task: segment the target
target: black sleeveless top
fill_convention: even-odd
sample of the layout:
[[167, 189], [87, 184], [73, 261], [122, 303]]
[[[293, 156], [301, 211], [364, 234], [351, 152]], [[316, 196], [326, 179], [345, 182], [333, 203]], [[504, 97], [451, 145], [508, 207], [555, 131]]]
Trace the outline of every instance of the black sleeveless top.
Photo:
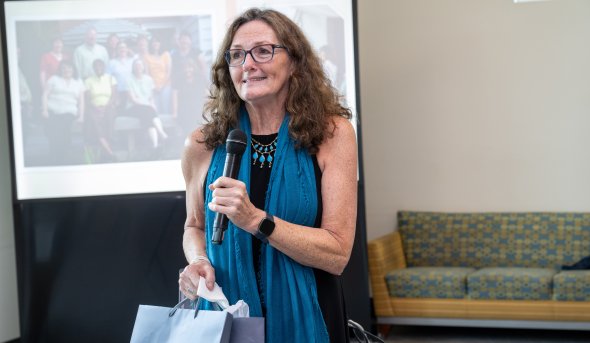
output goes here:
[[[347, 324], [347, 319], [341, 280], [340, 276], [333, 275], [325, 271], [313, 268], [316, 281], [318, 300], [331, 342], [349, 342]], [[257, 208], [264, 209], [267, 188], [270, 179], [271, 167], [267, 163], [260, 167], [260, 163], [257, 162], [251, 165], [250, 188], [250, 200]], [[316, 155], [311, 155], [316, 179], [316, 190], [318, 201], [318, 208], [314, 226], [317, 228], [321, 227], [322, 210], [323, 210], [321, 191], [321, 172]], [[257, 283], [260, 291], [259, 258], [260, 256], [261, 241], [253, 237], [252, 241], [253, 249], [253, 259], [256, 275]], [[255, 140], [265, 145], [271, 144], [278, 134], [270, 135], [251, 135]], [[264, 314], [265, 308], [264, 300], [261, 298], [263, 310]]]

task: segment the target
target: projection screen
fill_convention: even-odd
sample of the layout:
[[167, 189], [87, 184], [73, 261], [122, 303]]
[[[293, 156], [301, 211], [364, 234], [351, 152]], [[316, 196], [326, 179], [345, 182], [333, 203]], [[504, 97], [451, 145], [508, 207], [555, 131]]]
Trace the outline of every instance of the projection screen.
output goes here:
[[[351, 108], [356, 120], [356, 75], [352, 0], [268, 1], [224, 0], [110, 1], [81, 0], [77, 1], [5, 1], [3, 23], [5, 60], [12, 145], [16, 200], [22, 200], [184, 191], [185, 186], [180, 167], [180, 159], [186, 135], [203, 123], [202, 111], [210, 81], [210, 67], [226, 28], [235, 16], [250, 7], [274, 8], [284, 13], [298, 23], [322, 58], [325, 71], [342, 96], [342, 101]], [[129, 99], [129, 94], [144, 90], [129, 79], [134, 73], [150, 75], [157, 125], [133, 115], [134, 105]], [[109, 76], [107, 85], [89, 80], [98, 73]], [[191, 63], [179, 63], [185, 51], [192, 56]], [[104, 96], [104, 87], [110, 87], [111, 98]]]

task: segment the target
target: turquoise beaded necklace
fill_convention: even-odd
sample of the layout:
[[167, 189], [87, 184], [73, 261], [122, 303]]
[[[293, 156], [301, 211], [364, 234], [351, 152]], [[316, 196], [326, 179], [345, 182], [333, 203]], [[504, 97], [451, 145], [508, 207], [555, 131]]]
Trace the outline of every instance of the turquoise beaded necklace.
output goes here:
[[263, 144], [257, 141], [252, 137], [251, 140], [251, 144], [253, 151], [254, 151], [252, 155], [253, 165], [260, 163], [260, 168], [263, 168], [266, 162], [268, 168], [272, 167], [272, 163], [274, 159], [274, 154], [276, 149], [278, 136], [270, 143], [268, 144]]

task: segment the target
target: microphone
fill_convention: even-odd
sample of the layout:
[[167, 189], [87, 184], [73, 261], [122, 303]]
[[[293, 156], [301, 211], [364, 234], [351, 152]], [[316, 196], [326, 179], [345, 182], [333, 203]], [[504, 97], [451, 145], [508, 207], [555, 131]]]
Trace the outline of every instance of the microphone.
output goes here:
[[[237, 178], [240, 166], [240, 159], [246, 148], [247, 136], [241, 129], [235, 129], [229, 132], [226, 142], [226, 149], [227, 153], [223, 172], [223, 176], [235, 179]], [[224, 233], [227, 229], [228, 223], [228, 219], [225, 214], [217, 213], [214, 220], [212, 239], [212, 244], [222, 244]]]

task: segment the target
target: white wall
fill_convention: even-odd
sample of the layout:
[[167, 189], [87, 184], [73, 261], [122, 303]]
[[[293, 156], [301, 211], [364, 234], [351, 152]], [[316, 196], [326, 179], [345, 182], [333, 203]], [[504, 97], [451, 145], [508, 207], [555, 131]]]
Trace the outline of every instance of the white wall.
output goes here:
[[362, 120], [363, 128], [368, 239], [390, 232], [395, 228], [396, 211], [401, 210], [466, 211], [590, 211], [590, 0], [562, 0], [517, 4], [509, 0], [360, 0], [358, 6]]
[[[12, 209], [12, 198], [11, 177], [7, 123], [4, 77], [4, 72], [2, 67], [0, 67], [0, 342], [8, 341], [20, 337], [19, 328], [18, 308], [15, 251]], [[2, 48], [2, 44], [0, 44], [0, 65], [3, 65]]]

